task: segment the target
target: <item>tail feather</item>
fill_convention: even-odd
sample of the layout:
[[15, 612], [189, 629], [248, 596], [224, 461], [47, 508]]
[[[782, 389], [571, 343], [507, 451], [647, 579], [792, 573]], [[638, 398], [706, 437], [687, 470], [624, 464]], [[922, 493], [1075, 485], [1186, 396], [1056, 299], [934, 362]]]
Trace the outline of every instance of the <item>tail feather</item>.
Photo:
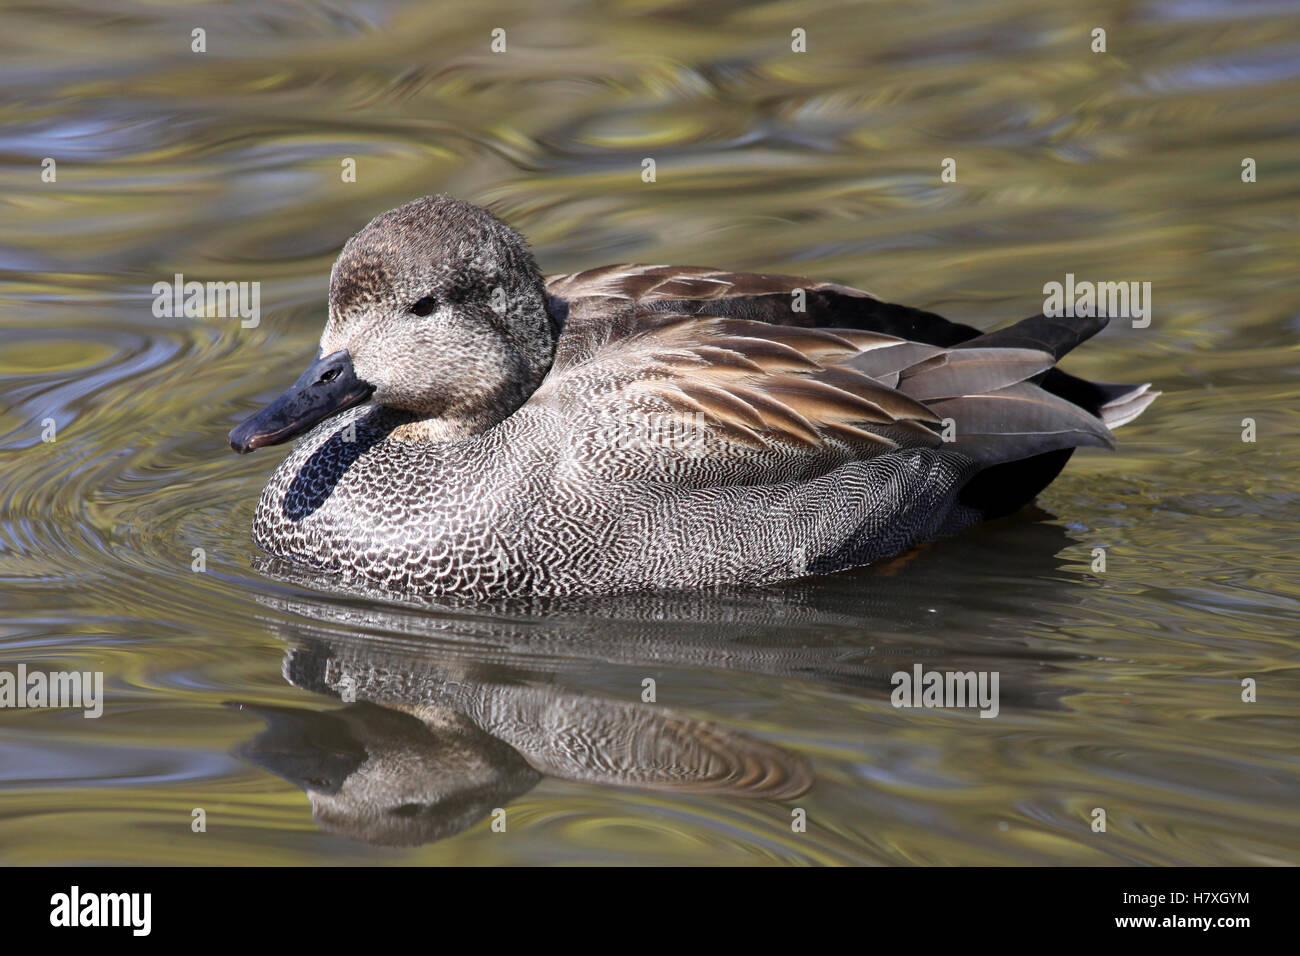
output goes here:
[[[1053, 367], [1056, 361], [1106, 326], [1107, 317], [1051, 318], [1041, 314], [945, 348], [899, 347], [882, 349], [855, 357], [852, 363], [864, 371], [880, 373], [898, 367], [896, 387], [905, 394], [928, 405], [937, 414], [955, 424], [954, 448], [980, 461], [985, 468], [1050, 455], [1082, 445], [1114, 447], [1110, 430], [1136, 418], [1156, 396], [1148, 387], [1087, 382]], [[902, 365], [891, 353], [909, 360]]]
[[1021, 383], [987, 393], [943, 400], [930, 405], [936, 414], [956, 421], [955, 448], [988, 466], [1082, 445], [1113, 447], [1113, 438], [1103, 422], [1088, 412], [1028, 382]]
[[[1078, 445], [1114, 446], [1110, 430], [1134, 420], [1159, 394], [1148, 386], [1088, 382], [1054, 367], [1039, 367], [1014, 385], [927, 403], [933, 410], [957, 423], [956, 446], [986, 466], [964, 486], [959, 501], [989, 518], [1010, 514], [1032, 500], [1059, 474]], [[1001, 329], [946, 346], [949, 364], [959, 351], [1022, 350], [1021, 355], [1047, 353], [1049, 366], [1106, 326], [1107, 317], [1050, 318], [1040, 314]], [[951, 385], [935, 384], [904, 368], [899, 374], [899, 388], [925, 383], [927, 392], [956, 390]], [[938, 377], [938, 358], [927, 359], [933, 377]], [[1017, 367], [1013, 359], [999, 366], [1007, 371]], [[986, 374], [986, 384], [996, 384], [996, 377]], [[1027, 371], [1032, 367], [1026, 362], [1016, 370]], [[956, 369], [967, 364], [957, 360]]]
[[1162, 393], [1158, 391], [1150, 391], [1150, 383], [1134, 386], [1101, 385], [1101, 388], [1115, 390], [1115, 396], [1100, 407], [1097, 412], [1109, 429], [1117, 428], [1134, 420]]
[[955, 349], [988, 348], [1009, 348], [1032, 349], [1050, 353], [1057, 361], [1070, 351], [1105, 328], [1109, 320], [1107, 316], [1075, 317], [1049, 317], [1040, 313], [1003, 328], [978, 336], [956, 345]]

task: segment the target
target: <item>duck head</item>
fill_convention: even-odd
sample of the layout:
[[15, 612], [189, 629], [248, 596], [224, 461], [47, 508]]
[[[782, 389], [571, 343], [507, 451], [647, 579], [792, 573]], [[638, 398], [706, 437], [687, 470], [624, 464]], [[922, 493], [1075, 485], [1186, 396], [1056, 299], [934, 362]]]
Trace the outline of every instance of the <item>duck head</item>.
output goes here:
[[543, 281], [523, 237], [478, 206], [444, 196], [418, 199], [377, 217], [346, 243], [331, 273], [328, 319], [316, 358], [283, 395], [230, 432], [230, 445], [241, 453], [294, 438], [332, 415], [366, 401], [412, 412], [428, 421], [431, 435], [448, 440], [485, 430], [513, 413], [540, 384], [553, 360], [557, 328], [547, 310]]

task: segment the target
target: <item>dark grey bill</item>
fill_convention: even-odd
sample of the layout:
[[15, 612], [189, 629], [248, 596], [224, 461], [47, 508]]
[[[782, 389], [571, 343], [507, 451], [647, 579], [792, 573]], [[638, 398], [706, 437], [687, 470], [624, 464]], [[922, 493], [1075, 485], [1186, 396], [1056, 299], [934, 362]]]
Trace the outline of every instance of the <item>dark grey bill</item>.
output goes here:
[[301, 434], [332, 415], [366, 401], [374, 391], [374, 386], [357, 378], [354, 372], [350, 352], [341, 350], [316, 359], [291, 387], [264, 409], [240, 424], [229, 433], [229, 440], [232, 448], [243, 455], [259, 447], [281, 443]]

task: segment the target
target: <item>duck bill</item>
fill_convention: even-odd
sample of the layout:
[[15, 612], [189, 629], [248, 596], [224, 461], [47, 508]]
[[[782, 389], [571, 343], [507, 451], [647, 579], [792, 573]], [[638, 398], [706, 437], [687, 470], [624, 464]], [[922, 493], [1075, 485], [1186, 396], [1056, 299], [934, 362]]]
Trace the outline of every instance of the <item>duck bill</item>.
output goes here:
[[229, 433], [229, 441], [235, 451], [245, 454], [259, 447], [278, 444], [300, 435], [328, 417], [366, 401], [374, 391], [374, 386], [358, 378], [354, 372], [350, 353], [345, 349], [326, 356], [318, 356], [291, 387], [264, 409], [241, 423]]

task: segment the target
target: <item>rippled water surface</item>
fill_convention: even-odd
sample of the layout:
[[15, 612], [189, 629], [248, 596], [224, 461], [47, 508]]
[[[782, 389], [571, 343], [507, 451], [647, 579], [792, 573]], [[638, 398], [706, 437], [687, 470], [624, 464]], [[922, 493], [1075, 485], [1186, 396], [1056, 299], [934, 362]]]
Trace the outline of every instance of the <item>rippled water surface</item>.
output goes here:
[[[1024, 0], [882, 4], [261, 4], [167, 6], [114, 1], [7, 5], [0, 20], [0, 669], [103, 671], [107, 704], [99, 720], [72, 710], [0, 710], [0, 861], [50, 862], [1245, 863], [1300, 863], [1297, 646], [1300, 262], [1300, 12], [1293, 4], [1188, 0], [1045, 5]], [[331, 264], [343, 241], [380, 210], [440, 190], [489, 205], [530, 237], [544, 269], [564, 272], [614, 261], [679, 262], [796, 273], [840, 281], [986, 328], [1039, 311], [1045, 282], [1077, 278], [1152, 283], [1151, 326], [1121, 320], [1066, 361], [1071, 372], [1108, 381], [1153, 381], [1165, 394], [1106, 451], [1082, 450], [1031, 511], [869, 569], [757, 591], [490, 606], [406, 604], [335, 593], [260, 559], [247, 534], [258, 491], [285, 450], [232, 455], [226, 431], [288, 384], [316, 349]], [[1000, 673], [1001, 713], [894, 709], [889, 675], [913, 665]], [[151, 285], [179, 273], [190, 279], [261, 282], [262, 321], [154, 318]], [[957, 183], [939, 182], [943, 158], [957, 160]], [[1107, 29], [1107, 53], [1090, 51], [1093, 28]], [[807, 53], [790, 51], [792, 29], [807, 30]], [[641, 182], [643, 158], [656, 159], [657, 183]], [[191, 52], [193, 28], [205, 28], [207, 53]], [[506, 29], [507, 52], [490, 52], [495, 27]], [[1242, 679], [1257, 681], [1258, 700], [1242, 702]], [[356, 160], [356, 183], [341, 182], [343, 159]]]

